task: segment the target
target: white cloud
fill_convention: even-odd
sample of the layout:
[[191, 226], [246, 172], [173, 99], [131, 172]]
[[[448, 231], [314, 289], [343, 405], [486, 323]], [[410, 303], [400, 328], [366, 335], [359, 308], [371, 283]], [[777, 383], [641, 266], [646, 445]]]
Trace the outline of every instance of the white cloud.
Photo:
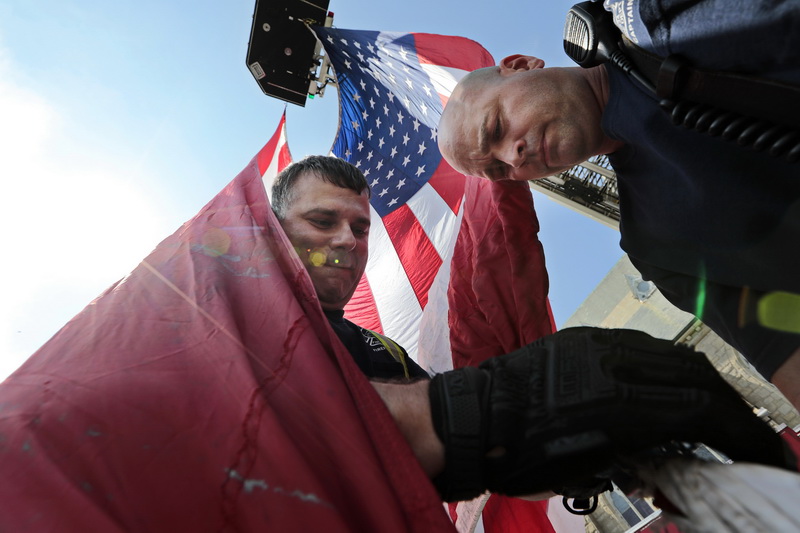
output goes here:
[[165, 222], [152, 201], [153, 192], [140, 189], [141, 174], [92, 150], [91, 146], [80, 147], [68, 157], [53, 157], [67, 146], [76, 146], [68, 116], [35, 91], [21, 83], [5, 53], [0, 49], [0, 140], [0, 224], [1, 232], [0, 279], [3, 284], [0, 300], [0, 381], [12, 371], [93, 298], [108, 286], [131, 270], [169, 231], [164, 229]]

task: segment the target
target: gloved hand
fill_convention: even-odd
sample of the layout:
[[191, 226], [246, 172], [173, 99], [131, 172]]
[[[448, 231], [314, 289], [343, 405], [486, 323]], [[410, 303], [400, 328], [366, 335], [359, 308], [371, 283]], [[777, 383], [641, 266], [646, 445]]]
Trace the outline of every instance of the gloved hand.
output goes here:
[[468, 367], [434, 376], [429, 388], [434, 427], [445, 448], [445, 471], [434, 480], [445, 502], [472, 499], [487, 490], [508, 495], [532, 494], [549, 490], [581, 498], [609, 489], [608, 471], [617, 461], [674, 441], [705, 443], [734, 459], [792, 468], [793, 459], [778, 436], [719, 375], [703, 354], [636, 331], [589, 328], [572, 328], [561, 331], [511, 353], [484, 361], [478, 368]]

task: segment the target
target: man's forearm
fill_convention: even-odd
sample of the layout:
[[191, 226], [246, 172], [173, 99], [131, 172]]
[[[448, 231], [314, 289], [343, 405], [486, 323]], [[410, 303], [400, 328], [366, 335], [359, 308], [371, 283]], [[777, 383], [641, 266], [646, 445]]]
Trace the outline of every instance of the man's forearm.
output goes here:
[[[384, 382], [371, 382], [385, 403], [400, 429], [429, 478], [433, 478], [443, 472], [445, 461], [444, 446], [433, 428], [430, 407], [429, 389], [430, 381], [426, 380], [410, 384], [399, 384]], [[528, 500], [540, 500], [550, 498], [554, 494], [548, 491], [521, 497]]]
[[429, 395], [429, 389], [430, 381], [424, 380], [409, 384], [402, 384], [379, 382], [372, 382], [373, 386], [384, 401], [402, 433], [414, 452], [421, 465], [431, 479], [441, 473], [444, 468], [445, 461], [443, 444], [437, 436], [432, 423]]

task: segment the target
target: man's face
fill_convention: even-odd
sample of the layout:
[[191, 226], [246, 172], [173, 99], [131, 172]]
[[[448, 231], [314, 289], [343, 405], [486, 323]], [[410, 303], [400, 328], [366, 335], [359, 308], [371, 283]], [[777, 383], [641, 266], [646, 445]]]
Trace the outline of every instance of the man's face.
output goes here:
[[352, 296], [364, 271], [368, 256], [368, 235], [370, 224], [369, 202], [366, 189], [360, 195], [350, 189], [342, 188], [322, 180], [314, 174], [308, 173], [300, 176], [294, 186], [291, 200], [281, 224], [286, 234], [293, 245], [310, 275], [323, 309], [328, 310], [341, 310]]
[[493, 180], [532, 180], [552, 175], [569, 168], [593, 155], [604, 137], [600, 128], [601, 111], [594, 94], [583, 78], [574, 75], [574, 69], [543, 68], [542, 60], [528, 56], [512, 56], [503, 60], [499, 67], [485, 70], [468, 83], [460, 84], [450, 97], [439, 126], [439, 147], [446, 160], [455, 168], [463, 173]]

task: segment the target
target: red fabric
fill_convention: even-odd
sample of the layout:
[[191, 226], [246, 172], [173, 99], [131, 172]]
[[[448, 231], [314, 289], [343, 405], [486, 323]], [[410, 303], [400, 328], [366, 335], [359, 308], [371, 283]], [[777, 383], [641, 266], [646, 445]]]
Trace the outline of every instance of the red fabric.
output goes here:
[[494, 495], [488, 499], [483, 511], [484, 532], [489, 533], [537, 532], [546, 533], [555, 533], [547, 515], [547, 501], [530, 501]]
[[453, 256], [449, 297], [450, 305], [450, 335], [455, 367], [474, 366], [488, 358], [512, 351], [554, 331], [547, 298], [548, 280], [542, 246], [537, 237], [539, 226], [534, 210], [530, 189], [525, 182], [490, 182], [470, 177], [467, 182], [464, 218]]
[[436, 34], [420, 33], [415, 33], [414, 38], [420, 63], [460, 69], [470, 71], [487, 66], [494, 65], [494, 58], [478, 43], [462, 37], [455, 37]]
[[[463, 221], [452, 259], [449, 298], [450, 337], [454, 367], [475, 366], [488, 358], [510, 352], [554, 331], [554, 324], [547, 299], [548, 281], [542, 246], [537, 237], [539, 226], [533, 207], [532, 195], [526, 183], [514, 182], [490, 182], [468, 177]], [[535, 532], [550, 533], [554, 530], [547, 516], [547, 501], [529, 501], [492, 495], [485, 506], [483, 517], [486, 532]]]
[[381, 401], [327, 325], [306, 272], [271, 214], [256, 159], [195, 217], [164, 241], [129, 275], [90, 304], [0, 386], [0, 471], [1, 531], [143, 531], [447, 531], [453, 528], [435, 493]]
[[798, 462], [797, 467], [800, 471], [800, 435], [791, 428], [790, 427], [786, 427], [780, 431], [779, 434], [784, 440]]
[[682, 533], [681, 529], [667, 518], [666, 519], [663, 515], [658, 517], [642, 529], [638, 530], [641, 533]]

